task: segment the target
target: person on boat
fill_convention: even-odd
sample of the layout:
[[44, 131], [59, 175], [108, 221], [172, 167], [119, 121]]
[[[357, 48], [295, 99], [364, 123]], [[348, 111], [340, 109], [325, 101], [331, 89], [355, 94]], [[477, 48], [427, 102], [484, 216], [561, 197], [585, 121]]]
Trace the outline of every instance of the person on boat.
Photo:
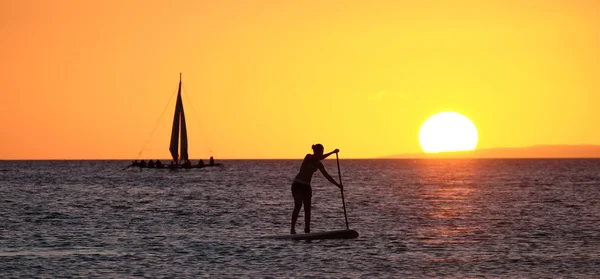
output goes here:
[[136, 160], [135, 159], [129, 167], [135, 167], [139, 166], [139, 162]]
[[211, 156], [209, 160], [209, 164], [210, 166], [214, 166], [214, 160], [212, 156]]
[[202, 159], [200, 159], [198, 163], [198, 167], [204, 167], [204, 163]]
[[147, 165], [148, 168], [154, 168], [155, 166], [155, 164], [153, 160], [149, 160], [148, 164]]
[[139, 164], [139, 167], [143, 168], [146, 167], [146, 162], [143, 160], [141, 160]]
[[182, 166], [184, 168], [191, 168], [192, 165], [191, 164], [190, 160], [185, 160], [185, 161]]
[[164, 166], [161, 161], [157, 159], [155, 163], [155, 167], [158, 168], [163, 168]]
[[304, 232], [309, 233], [310, 231], [311, 205], [312, 192], [311, 183], [312, 175], [316, 170], [320, 170], [323, 175], [327, 180], [341, 189], [343, 187], [328, 174], [321, 161], [332, 154], [340, 152], [338, 149], [323, 155], [324, 149], [321, 144], [316, 144], [312, 146], [313, 154], [307, 154], [304, 158], [299, 171], [294, 180], [291, 188], [294, 201], [294, 206], [291, 223], [291, 234], [296, 234], [295, 227], [298, 215], [303, 204], [304, 206], [305, 216], [304, 214], [305, 222]]

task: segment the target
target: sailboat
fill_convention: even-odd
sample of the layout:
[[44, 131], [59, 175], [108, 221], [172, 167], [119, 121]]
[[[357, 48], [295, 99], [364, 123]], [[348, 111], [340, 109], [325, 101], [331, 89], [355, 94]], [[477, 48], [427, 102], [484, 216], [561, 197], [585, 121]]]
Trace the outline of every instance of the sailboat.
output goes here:
[[199, 168], [217, 166], [222, 166], [222, 164], [214, 163], [213, 157], [210, 157], [209, 164], [204, 164], [201, 159], [197, 164], [192, 164], [189, 159], [188, 152], [188, 143], [187, 128], [183, 103], [181, 94], [182, 84], [182, 78], [180, 72], [180, 81], [179, 81], [177, 97], [174, 114], [169, 149], [172, 159], [171, 165], [163, 165], [160, 163], [157, 165], [151, 161], [147, 164], [143, 161], [139, 162], [135, 161], [131, 166], [136, 166], [144, 168], [167, 168], [171, 169], [184, 168]]

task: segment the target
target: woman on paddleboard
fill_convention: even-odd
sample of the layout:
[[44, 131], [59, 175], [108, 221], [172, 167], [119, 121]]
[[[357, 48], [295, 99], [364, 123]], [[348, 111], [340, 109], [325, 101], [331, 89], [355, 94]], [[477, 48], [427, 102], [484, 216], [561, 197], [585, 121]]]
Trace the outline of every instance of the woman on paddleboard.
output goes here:
[[321, 144], [316, 144], [312, 146], [313, 154], [307, 154], [303, 161], [299, 172], [295, 178], [292, 185], [292, 193], [294, 200], [294, 206], [291, 223], [291, 234], [296, 234], [295, 226], [299, 212], [304, 203], [305, 217], [305, 224], [304, 231], [309, 234], [310, 231], [311, 205], [312, 189], [310, 185], [313, 173], [319, 169], [326, 179], [342, 190], [342, 186], [329, 175], [320, 161], [335, 153], [339, 153], [338, 149], [323, 155], [324, 149]]

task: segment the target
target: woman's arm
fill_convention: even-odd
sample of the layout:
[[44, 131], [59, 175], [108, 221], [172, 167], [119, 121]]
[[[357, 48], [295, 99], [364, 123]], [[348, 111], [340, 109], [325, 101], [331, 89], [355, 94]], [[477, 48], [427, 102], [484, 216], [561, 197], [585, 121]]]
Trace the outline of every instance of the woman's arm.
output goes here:
[[319, 157], [319, 160], [322, 160], [335, 153], [338, 153], [339, 151], [339, 149], [336, 149], [333, 151], [322, 155], [320, 159]]
[[322, 164], [320, 164], [319, 169], [326, 179], [339, 188], [342, 189], [343, 186], [340, 184], [329, 175]]

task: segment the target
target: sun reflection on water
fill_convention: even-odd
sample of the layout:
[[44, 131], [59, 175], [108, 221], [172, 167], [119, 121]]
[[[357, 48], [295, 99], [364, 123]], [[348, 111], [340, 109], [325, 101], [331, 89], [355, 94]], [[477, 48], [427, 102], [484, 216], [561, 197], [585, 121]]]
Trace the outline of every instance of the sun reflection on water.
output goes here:
[[424, 221], [417, 233], [425, 245], [444, 245], [471, 242], [475, 241], [471, 236], [481, 230], [480, 226], [474, 222], [472, 216], [476, 215], [480, 209], [473, 200], [478, 189], [474, 182], [477, 175], [476, 162], [471, 160], [422, 160], [423, 167], [418, 170], [418, 182], [420, 191], [419, 195], [424, 204], [423, 213]]

